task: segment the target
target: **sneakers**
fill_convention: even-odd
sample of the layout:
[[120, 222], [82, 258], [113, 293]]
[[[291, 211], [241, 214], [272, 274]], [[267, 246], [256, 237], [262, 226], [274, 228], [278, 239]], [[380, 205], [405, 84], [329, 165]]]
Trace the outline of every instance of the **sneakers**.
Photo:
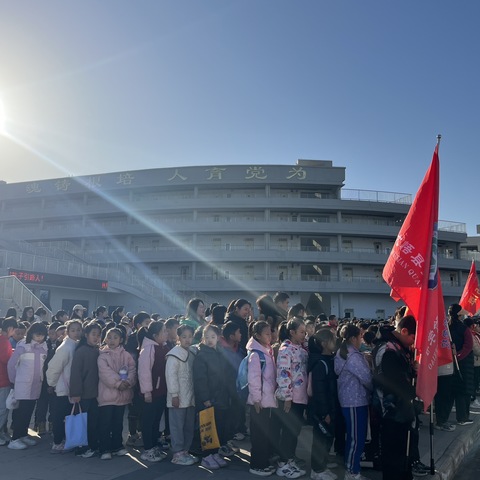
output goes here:
[[234, 453], [238, 453], [240, 450], [240, 449], [232, 440], [228, 440], [230, 441], [227, 441], [227, 445]]
[[157, 454], [158, 455], [162, 457], [162, 458], [166, 458], [168, 455], [168, 453], [167, 453], [161, 449], [161, 447], [157, 445], [158, 446], [153, 447]]
[[194, 463], [198, 463], [200, 461], [199, 457], [196, 456], [191, 454], [187, 451], [183, 451], [184, 455], [192, 459]]
[[225, 461], [225, 460], [220, 454], [216, 453], [214, 455], [213, 453], [213, 458], [218, 464], [221, 468], [228, 466], [228, 462]]
[[234, 455], [235, 453], [235, 451], [227, 444], [228, 445], [221, 446], [219, 449], [218, 454], [225, 457], [230, 457]]
[[126, 444], [128, 446], [132, 446], [136, 448], [140, 448], [143, 447], [143, 441], [142, 437], [138, 434], [132, 434], [134, 435], [129, 435]]
[[446, 422], [442, 424], [435, 424], [434, 427], [435, 429], [450, 432], [455, 431], [456, 427], [456, 426], [447, 422]]
[[165, 458], [154, 448], [147, 450], [146, 450], [142, 453], [140, 458], [145, 461], [151, 462], [154, 463], [162, 461]]
[[128, 454], [128, 451], [124, 448], [123, 447], [117, 450], [112, 452], [112, 455], [117, 456], [124, 456]]
[[[289, 464], [298, 470], [301, 474], [301, 475], [305, 475], [306, 473], [306, 472], [302, 466], [297, 461], [297, 460], [296, 456], [295, 458], [289, 461]], [[302, 461], [303, 460], [299, 459], [298, 460]]]
[[98, 454], [98, 452], [97, 450], [87, 449], [83, 454], [79, 455], [80, 457], [85, 458], [90, 458]]
[[465, 419], [467, 420], [457, 422], [457, 425], [463, 426], [470, 425], [474, 423], [471, 419]]
[[249, 471], [251, 474], [264, 477], [270, 476], [275, 472], [269, 468], [262, 469], [258, 469], [250, 468]]
[[276, 470], [276, 475], [281, 477], [285, 477], [289, 479], [295, 479], [300, 477], [304, 475], [306, 473], [300, 470], [294, 465], [290, 463], [283, 463], [283, 465], [280, 464]]
[[332, 472], [328, 471], [328, 469], [322, 472], [317, 472], [311, 471], [310, 478], [313, 480], [333, 480], [337, 479], [337, 475], [336, 475]]
[[220, 468], [220, 466], [215, 460], [213, 456], [214, 455], [207, 455], [209, 456], [203, 458], [201, 464], [201, 466], [210, 470], [216, 470]]
[[59, 444], [57, 444], [53, 443], [50, 452], [52, 454], [60, 454], [64, 453], [64, 448], [65, 442], [63, 441]]
[[20, 439], [12, 440], [10, 442], [7, 448], [17, 450], [22, 450], [27, 448], [27, 445], [19, 438]]
[[28, 446], [33, 446], [37, 445], [37, 441], [30, 437], [26, 436], [24, 437], [21, 438], [21, 439], [24, 444]]
[[179, 465], [188, 466], [192, 465], [196, 462], [195, 461], [190, 455], [185, 452], [178, 452], [173, 455], [171, 462], [171, 463]]
[[109, 452], [105, 452], [107, 453], [103, 453], [100, 457], [101, 460], [111, 460], [112, 458], [112, 454]]
[[344, 480], [370, 480], [366, 477], [365, 477], [359, 473], [355, 474], [349, 472], [345, 472]]
[[412, 473], [413, 475], [418, 477], [422, 476], [426, 476], [430, 474], [430, 467], [424, 464], [420, 461], [416, 461], [412, 463]]
[[245, 439], [245, 435], [243, 434], [244, 433], [238, 432], [233, 436], [233, 440], [238, 441], [243, 441]]
[[480, 409], [480, 403], [478, 399], [476, 399], [470, 404], [470, 408], [476, 409]]

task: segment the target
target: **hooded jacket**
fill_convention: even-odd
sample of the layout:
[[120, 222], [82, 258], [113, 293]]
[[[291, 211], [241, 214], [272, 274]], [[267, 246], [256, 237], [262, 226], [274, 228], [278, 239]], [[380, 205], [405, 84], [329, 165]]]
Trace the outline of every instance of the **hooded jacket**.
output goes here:
[[193, 362], [198, 349], [192, 348], [186, 350], [178, 344], [166, 354], [166, 365], [167, 401], [167, 407], [172, 408], [172, 397], [179, 397], [179, 408], [186, 408], [195, 406], [195, 401], [193, 377]]
[[16, 400], [37, 400], [40, 396], [43, 378], [43, 365], [47, 355], [47, 348], [46, 341], [40, 344], [32, 340], [31, 343], [25, 343], [25, 340], [21, 340], [14, 351], [7, 364], [8, 374], [10, 382], [14, 384], [14, 392]]
[[254, 351], [251, 354], [248, 361], [248, 386], [249, 392], [247, 404], [252, 405], [259, 402], [262, 408], [277, 408], [277, 401], [275, 397], [276, 383], [276, 366], [272, 348], [265, 347], [252, 337], [247, 344], [247, 351], [256, 350], [263, 352], [265, 359], [265, 366], [262, 373], [260, 358], [259, 354]]
[[49, 362], [46, 374], [48, 385], [55, 388], [55, 392], [57, 396], [70, 396], [70, 376], [73, 356], [78, 342], [66, 336], [60, 346], [56, 350], [52, 358]]
[[[121, 345], [112, 350], [107, 346], [100, 350], [98, 360], [99, 381], [98, 396], [97, 398], [99, 406], [111, 405], [120, 406], [128, 404], [133, 400], [133, 388], [137, 379], [135, 362], [130, 354]], [[122, 381], [119, 373], [123, 366], [127, 368], [127, 379], [131, 388], [121, 391], [118, 388]]]

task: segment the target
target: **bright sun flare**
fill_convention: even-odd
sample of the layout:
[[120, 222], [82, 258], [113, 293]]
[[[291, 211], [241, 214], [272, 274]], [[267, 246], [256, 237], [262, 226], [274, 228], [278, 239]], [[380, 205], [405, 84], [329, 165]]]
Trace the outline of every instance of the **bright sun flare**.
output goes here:
[[6, 132], [6, 115], [3, 102], [1, 98], [0, 99], [0, 135], [5, 134]]

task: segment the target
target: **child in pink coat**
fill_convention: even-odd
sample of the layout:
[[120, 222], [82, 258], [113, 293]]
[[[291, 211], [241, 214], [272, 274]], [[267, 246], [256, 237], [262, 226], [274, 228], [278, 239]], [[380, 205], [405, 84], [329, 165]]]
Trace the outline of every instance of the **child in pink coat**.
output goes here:
[[43, 365], [47, 355], [46, 339], [47, 335], [47, 327], [42, 323], [38, 322], [31, 325], [27, 332], [26, 339], [19, 342], [8, 362], [7, 367], [9, 380], [14, 386], [14, 394], [19, 403], [18, 408], [14, 410], [12, 415], [13, 425], [13, 432], [12, 439], [7, 448], [12, 449], [23, 449], [36, 444], [35, 440], [28, 436], [28, 429], [36, 401], [40, 396], [43, 377]]
[[277, 407], [277, 402], [275, 397], [276, 381], [276, 367], [272, 349], [270, 345], [271, 339], [271, 327], [266, 321], [257, 321], [251, 327], [252, 336], [247, 344], [247, 350], [249, 354], [248, 367], [248, 381], [249, 395], [246, 403], [251, 406], [250, 414], [251, 453], [250, 462], [250, 473], [260, 476], [268, 476], [274, 474], [269, 464], [269, 458], [274, 453], [271, 423], [273, 409]]
[[125, 351], [123, 344], [125, 340], [123, 331], [118, 328], [112, 328], [107, 333], [105, 340], [106, 346], [100, 350], [98, 360], [99, 378], [98, 401], [100, 413], [100, 451], [102, 460], [112, 459], [112, 455], [122, 456], [128, 453], [123, 446], [122, 435], [125, 406], [133, 400], [133, 388], [137, 379], [135, 363], [131, 355]]

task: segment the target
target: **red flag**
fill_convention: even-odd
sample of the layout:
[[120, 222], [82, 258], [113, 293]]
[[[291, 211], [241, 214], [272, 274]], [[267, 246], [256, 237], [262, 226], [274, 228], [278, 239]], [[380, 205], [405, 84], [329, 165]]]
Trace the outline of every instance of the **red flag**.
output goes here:
[[383, 271], [383, 278], [392, 289], [391, 295], [395, 300], [402, 299], [418, 322], [415, 344], [419, 363], [417, 382], [417, 394], [425, 402], [425, 409], [430, 405], [436, 392], [438, 366], [452, 362], [451, 349], [449, 339], [448, 325], [445, 319], [445, 310], [438, 267], [437, 250], [438, 230], [439, 172], [438, 143], [430, 166], [426, 174], [401, 228]]
[[475, 261], [473, 260], [468, 278], [461, 298], [459, 303], [463, 309], [467, 311], [473, 316], [480, 308], [480, 292], [478, 279], [475, 265]]

